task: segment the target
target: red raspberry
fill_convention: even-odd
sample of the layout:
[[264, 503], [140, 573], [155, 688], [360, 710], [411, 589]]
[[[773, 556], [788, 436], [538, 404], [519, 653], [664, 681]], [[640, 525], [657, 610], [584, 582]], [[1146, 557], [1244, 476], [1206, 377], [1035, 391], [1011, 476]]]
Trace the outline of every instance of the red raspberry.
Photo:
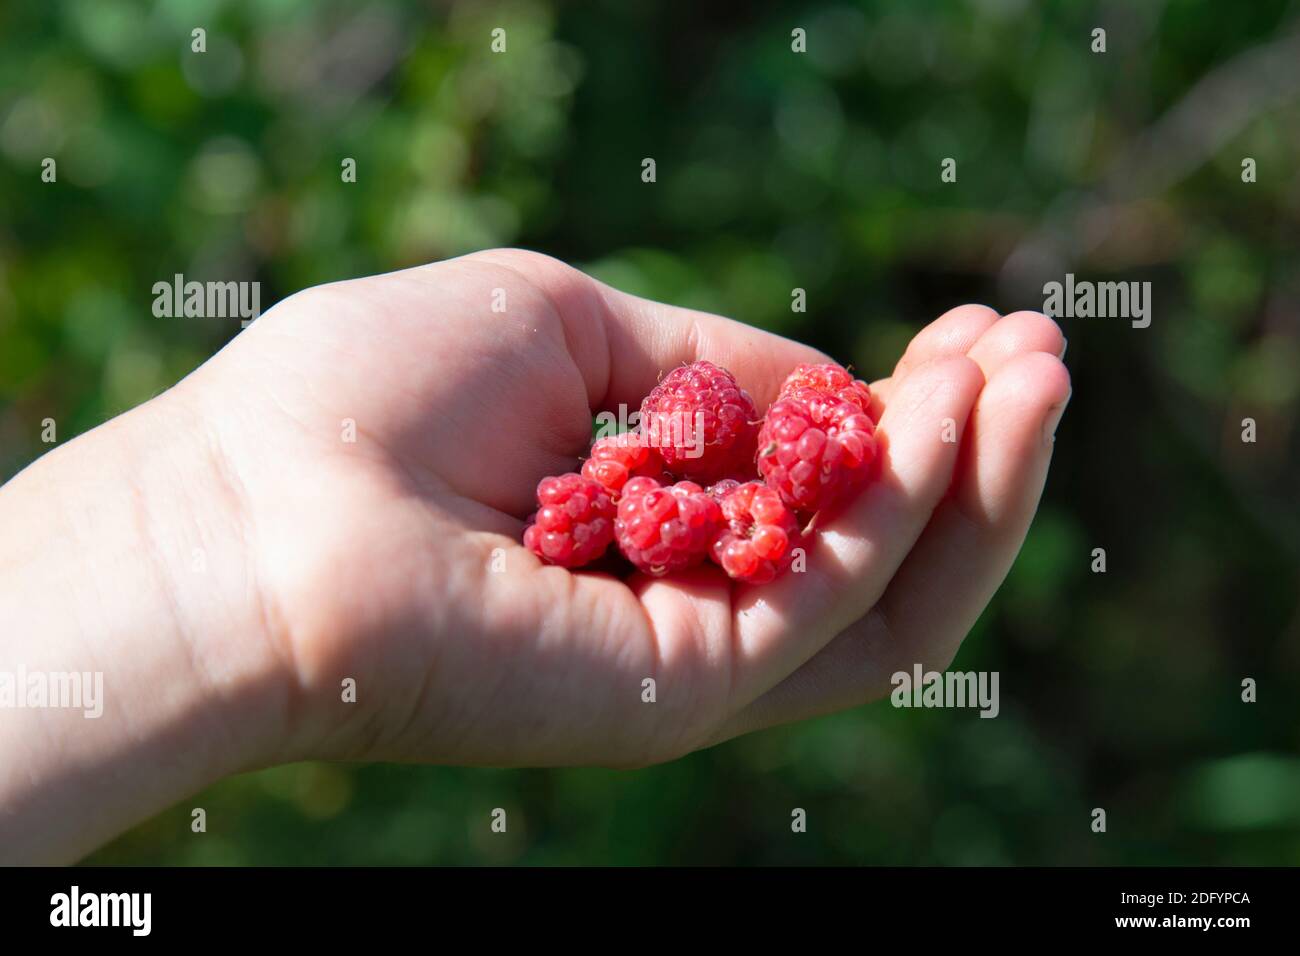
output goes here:
[[668, 470], [674, 475], [702, 482], [713, 481], [725, 475], [752, 472], [759, 415], [750, 396], [740, 388], [730, 372], [708, 362], [701, 361], [671, 370], [646, 398], [641, 407], [640, 428], [651, 444], [658, 448]]
[[843, 500], [870, 479], [876, 452], [873, 421], [856, 404], [839, 400], [817, 389], [798, 388], [774, 403], [769, 410], [759, 436], [758, 469], [767, 485], [777, 491], [786, 506], [808, 512], [818, 511]]
[[794, 513], [785, 506], [777, 492], [758, 481], [743, 482], [723, 481], [712, 487], [709, 492], [718, 498], [727, 525], [714, 537], [709, 556], [732, 578], [754, 584], [767, 584], [790, 566], [793, 551], [799, 539], [799, 527]]
[[571, 473], [557, 477], [547, 477], [540, 482], [537, 489], [538, 510], [524, 533], [523, 541], [526, 547], [550, 563], [569, 568], [581, 567], [600, 557], [613, 539], [616, 509], [609, 493], [600, 483], [579, 474]]
[[641, 570], [659, 576], [701, 563], [707, 556], [711, 542], [723, 525], [722, 511], [718, 502], [694, 482], [682, 481], [667, 487], [651, 477], [635, 477], [625, 484], [614, 526], [615, 537], [624, 556]]
[[843, 401], [851, 402], [864, 412], [870, 413], [872, 398], [867, 382], [855, 379], [845, 368], [833, 363], [822, 364], [799, 364], [786, 379], [782, 386], [778, 397], [784, 397], [800, 389], [810, 388], [829, 393]]
[[582, 464], [581, 474], [602, 484], [616, 499], [629, 478], [641, 476], [663, 479], [665, 475], [663, 463], [657, 449], [650, 446], [643, 436], [635, 432], [627, 432], [598, 439], [593, 445], [588, 460]]

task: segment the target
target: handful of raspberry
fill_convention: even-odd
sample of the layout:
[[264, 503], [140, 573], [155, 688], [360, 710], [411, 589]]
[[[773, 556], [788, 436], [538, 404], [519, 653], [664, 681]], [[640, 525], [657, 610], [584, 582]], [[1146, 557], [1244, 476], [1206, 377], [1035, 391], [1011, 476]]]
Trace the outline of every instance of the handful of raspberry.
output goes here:
[[658, 577], [711, 560], [735, 580], [765, 584], [789, 568], [814, 513], [846, 501], [871, 479], [878, 454], [869, 387], [838, 365], [799, 365], [786, 379], [776, 400], [761, 420], [752, 400], [727, 370], [703, 361], [674, 369], [643, 399], [638, 430], [596, 440], [579, 473], [546, 478], [537, 486], [538, 509], [524, 532], [524, 544], [548, 562], [570, 568], [585, 566], [603, 556], [611, 542], [638, 569]]

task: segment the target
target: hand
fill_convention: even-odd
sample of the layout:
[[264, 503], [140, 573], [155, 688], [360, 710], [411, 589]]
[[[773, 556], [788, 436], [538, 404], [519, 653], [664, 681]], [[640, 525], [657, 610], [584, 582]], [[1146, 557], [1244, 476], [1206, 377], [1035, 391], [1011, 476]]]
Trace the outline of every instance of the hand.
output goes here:
[[[231, 771], [316, 756], [502, 765], [637, 765], [661, 761], [751, 730], [860, 704], [886, 694], [893, 671], [944, 667], [1013, 562], [1038, 502], [1052, 449], [1050, 436], [1070, 391], [1059, 328], [1044, 316], [967, 306], [948, 313], [916, 336], [891, 378], [874, 384], [885, 451], [882, 477], [818, 532], [804, 571], [758, 589], [732, 584], [712, 566], [664, 579], [616, 579], [544, 566], [518, 543], [538, 478], [574, 469], [590, 438], [592, 410], [636, 407], [666, 369], [702, 358], [730, 368], [763, 409], [793, 364], [826, 359], [809, 348], [725, 319], [647, 302], [609, 289], [552, 259], [520, 251], [492, 251], [393, 274], [318, 287], [285, 300], [169, 393], [43, 458], [0, 493], [0, 515], [26, 544], [0, 559], [11, 570], [0, 608], [29, 640], [0, 645], [9, 658], [78, 670], [103, 660], [111, 705], [92, 729], [51, 711], [0, 724], [1, 802], [10, 858], [70, 858], [162, 806]], [[83, 786], [97, 786], [99, 816], [76, 832], [65, 832]], [[656, 680], [656, 703], [642, 702], [643, 679]], [[34, 609], [67, 581], [55, 610]], [[356, 703], [344, 702], [341, 683], [355, 680]], [[51, 536], [47, 513], [67, 516]]]
[[[1069, 393], [1059, 329], [1040, 314], [998, 318], [979, 306], [951, 312], [917, 336], [891, 380], [876, 385], [888, 449], [883, 479], [820, 531], [804, 572], [761, 588], [733, 585], [712, 566], [664, 579], [619, 579], [544, 566], [518, 543], [540, 477], [574, 470], [589, 441], [593, 410], [636, 407], [666, 369], [704, 358], [731, 369], [763, 409], [796, 362], [827, 360], [811, 349], [724, 319], [646, 302], [611, 290], [553, 259], [518, 251], [493, 251], [414, 270], [315, 289], [282, 303], [193, 378], [193, 390], [240, 486], [241, 513], [276, 643], [300, 688], [307, 755], [483, 764], [641, 764], [664, 760], [747, 730], [861, 703], [886, 692], [894, 670], [945, 666], [1012, 563], [1036, 506], [1051, 453], [1050, 422]], [[946, 418], [966, 437], [966, 445], [941, 441]], [[357, 681], [358, 703], [340, 703], [340, 682]], [[642, 702], [643, 679], [656, 681], [656, 703]], [[356, 423], [356, 443], [343, 441], [347, 421]]]

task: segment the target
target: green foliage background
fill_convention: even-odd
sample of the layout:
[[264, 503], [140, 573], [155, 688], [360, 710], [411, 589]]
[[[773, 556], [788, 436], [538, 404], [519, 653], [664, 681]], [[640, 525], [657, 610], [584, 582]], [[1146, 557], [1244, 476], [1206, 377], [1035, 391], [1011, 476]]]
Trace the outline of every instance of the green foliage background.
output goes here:
[[[660, 3], [51, 0], [0, 7], [0, 477], [10, 476], [40, 453], [40, 420], [55, 417], [63, 440], [159, 392], [220, 348], [238, 324], [152, 317], [152, 283], [172, 277], [261, 280], [264, 307], [302, 287], [512, 243], [550, 252], [632, 292], [723, 313], [814, 343], [871, 377], [887, 374], [911, 333], [951, 306], [977, 300], [1003, 311], [1043, 308], [1042, 283], [1072, 270], [1081, 278], [1152, 281], [1156, 313], [1148, 330], [1114, 319], [1064, 319], [1075, 394], [1061, 430], [1046, 500], [1014, 571], [954, 666], [1001, 671], [1002, 716], [871, 707], [747, 738], [637, 773], [300, 764], [229, 780], [137, 828], [91, 858], [94, 863], [982, 863], [1077, 864], [1300, 863], [1300, 666], [1297, 412], [1300, 395], [1300, 10], [1293, 2], [829, 2], [796, 6]], [[209, 833], [190, 834], [189, 807], [208, 809]], [[509, 834], [488, 833], [492, 808], [509, 810]], [[58, 158], [58, 184], [39, 181], [43, 157]], [[190, 30], [208, 29], [208, 53], [190, 53]], [[808, 810], [808, 833], [790, 833], [791, 808]], [[940, 183], [942, 158], [958, 159], [958, 183]], [[1259, 703], [1240, 702], [1242, 678], [1259, 681]], [[1108, 833], [1089, 831], [1091, 808], [1107, 809]], [[1107, 549], [1108, 573], [1089, 572], [1092, 548]], [[358, 182], [340, 183], [341, 158], [357, 159]], [[507, 28], [507, 54], [489, 52], [495, 26]], [[658, 183], [639, 181], [645, 156], [657, 159]], [[793, 287], [807, 289], [808, 313], [790, 311]], [[808, 53], [791, 53], [792, 28], [807, 30]], [[1258, 421], [1258, 443], [1239, 440], [1245, 416]], [[1089, 51], [1096, 26], [1108, 29], [1106, 54]], [[1257, 160], [1258, 182], [1242, 183], [1241, 158]]]

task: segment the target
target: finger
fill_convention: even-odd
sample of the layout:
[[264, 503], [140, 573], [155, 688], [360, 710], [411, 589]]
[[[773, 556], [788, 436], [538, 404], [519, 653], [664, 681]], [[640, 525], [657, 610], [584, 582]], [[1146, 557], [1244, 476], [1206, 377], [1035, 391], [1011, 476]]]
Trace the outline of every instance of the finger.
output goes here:
[[[947, 313], [920, 334], [907, 351], [918, 359], [929, 360], [945, 355], [967, 354], [980, 365], [987, 382], [1005, 361], [1025, 352], [1038, 351], [1064, 357], [1066, 341], [1058, 325], [1044, 314], [1024, 311], [1010, 314], [994, 321], [989, 321], [990, 310], [982, 306], [965, 306]], [[871, 384], [873, 400], [871, 414], [877, 421], [883, 407], [908, 365], [900, 360], [899, 366], [905, 370]], [[964, 345], [978, 329], [984, 329], [969, 346]], [[966, 321], [961, 325], [952, 320], [956, 315], [962, 315]]]
[[916, 368], [941, 357], [967, 354], [975, 344], [999, 319], [998, 313], [987, 306], [968, 304], [951, 309], [921, 330], [912, 340], [897, 364], [893, 376], [896, 381]]
[[1042, 313], [1023, 311], [1007, 315], [985, 332], [969, 351], [970, 357], [979, 363], [985, 374], [986, 379], [990, 380], [1000, 367], [1012, 359], [1029, 352], [1043, 352], [1062, 359], [1065, 349], [1065, 339], [1057, 323]]
[[897, 385], [910, 370], [940, 358], [966, 354], [992, 328], [1000, 321], [997, 313], [990, 308], [980, 305], [965, 305], [950, 310], [926, 326], [914, 337], [897, 365], [894, 375], [871, 384], [873, 397], [872, 416], [878, 420], [884, 405]]
[[[980, 364], [986, 379], [991, 382], [998, 370], [1013, 358], [1026, 352], [1039, 351], [1058, 355], [1064, 351], [1064, 339], [1056, 323], [1039, 313], [1019, 312], [983, 325], [984, 331], [969, 349], [969, 356]], [[978, 459], [978, 444], [987, 444], [990, 439], [982, 437], [990, 432], [972, 426], [965, 438], [967, 467], [959, 467], [959, 480], [954, 492], [960, 497], [979, 485], [967, 479], [970, 461]], [[959, 329], [941, 327], [937, 322], [933, 331], [908, 351], [913, 355], [933, 354], [944, 347], [935, 343], [954, 343], [948, 347], [961, 347], [963, 337]], [[939, 524], [949, 509], [946, 505], [937, 512], [934, 528], [927, 529], [917, 547], [922, 550], [928, 540], [940, 534]], [[880, 629], [883, 620], [874, 613], [854, 627], [861, 631]], [[789, 680], [796, 685], [821, 670], [810, 663]], [[990, 400], [982, 397], [977, 405], [977, 421], [987, 421]], [[822, 654], [833, 658], [827, 668], [832, 671], [836, 666], [833, 656], [839, 654], [842, 641], [836, 640]], [[888, 388], [872, 387], [879, 394], [877, 400], [889, 394]], [[978, 321], [980, 307], [975, 307], [973, 317]], [[949, 312], [940, 322], [954, 314]], [[1001, 582], [999, 576], [992, 587]], [[890, 592], [897, 590], [891, 583]]]
[[874, 422], [879, 422], [886, 404], [894, 389], [894, 380], [889, 377], [870, 383], [871, 403], [868, 413]]
[[878, 424], [883, 450], [881, 475], [848, 507], [819, 528], [803, 573], [792, 573], [761, 588], [739, 588], [736, 595], [733, 703], [752, 699], [819, 651], [828, 641], [873, 606], [922, 531], [952, 481], [961, 432], [984, 381], [977, 365], [964, 356], [937, 360], [908, 374]]
[[920, 663], [925, 670], [944, 669], [1003, 579], [1019, 551], [1040, 499], [1053, 449], [1052, 433], [1070, 393], [1069, 374], [1057, 358], [1043, 352], [1028, 352], [1005, 361], [980, 394], [968, 431], [971, 455], [951, 498], [943, 503], [873, 611], [835, 638], [826, 649], [744, 710], [724, 728], [719, 740], [752, 730], [857, 706], [889, 693], [891, 675]]

